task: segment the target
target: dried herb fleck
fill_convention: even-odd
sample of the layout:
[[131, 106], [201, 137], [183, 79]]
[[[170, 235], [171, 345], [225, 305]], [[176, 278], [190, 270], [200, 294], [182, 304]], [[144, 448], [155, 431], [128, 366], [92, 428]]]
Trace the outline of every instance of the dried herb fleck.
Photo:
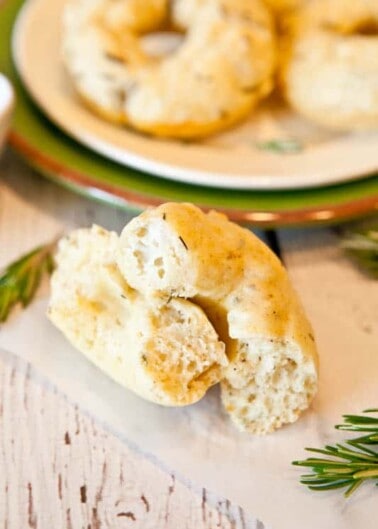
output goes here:
[[185, 248], [187, 251], [188, 249], [188, 247], [186, 243], [182, 237], [180, 236], [179, 235], [179, 239]]
[[287, 139], [275, 139], [261, 142], [257, 142], [255, 145], [259, 150], [263, 150], [268, 151], [279, 154], [294, 154], [303, 151], [304, 147], [302, 143], [292, 137]]

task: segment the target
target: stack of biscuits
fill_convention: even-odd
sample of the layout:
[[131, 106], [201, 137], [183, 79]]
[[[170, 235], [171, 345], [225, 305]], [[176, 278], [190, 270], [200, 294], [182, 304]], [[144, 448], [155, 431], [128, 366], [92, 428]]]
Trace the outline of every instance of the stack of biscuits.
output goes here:
[[60, 241], [52, 283], [49, 317], [75, 347], [117, 382], [146, 399], [165, 406], [182, 406], [194, 403], [203, 397], [210, 387], [220, 382], [222, 402], [226, 411], [241, 430], [263, 435], [295, 420], [310, 404], [317, 390], [317, 354], [312, 330], [297, 296], [279, 259], [251, 232], [229, 221], [224, 215], [214, 212], [206, 214], [191, 204], [168, 203], [143, 213], [128, 224], [120, 237], [99, 227], [75, 231]]

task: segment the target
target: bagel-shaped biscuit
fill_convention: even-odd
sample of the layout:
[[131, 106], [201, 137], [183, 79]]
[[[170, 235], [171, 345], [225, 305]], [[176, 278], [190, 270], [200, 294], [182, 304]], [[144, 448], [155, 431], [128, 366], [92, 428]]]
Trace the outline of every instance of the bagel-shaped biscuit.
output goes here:
[[164, 303], [166, 299], [188, 298], [202, 307], [225, 344], [230, 363], [222, 384], [222, 400], [232, 419], [241, 429], [260, 434], [269, 432], [286, 423], [294, 422], [309, 405], [317, 389], [317, 356], [313, 333], [284, 268], [275, 255], [249, 231], [228, 221], [225, 216], [212, 212], [206, 215], [191, 204], [166, 204], [134, 218], [122, 231], [118, 261], [119, 269], [131, 286], [144, 294], [148, 299]]
[[[127, 124], [135, 129], [153, 135], [180, 138], [202, 137], [225, 128], [246, 116], [263, 96], [272, 90], [275, 64], [275, 43], [272, 17], [262, 0], [183, 0], [172, 6], [171, 23], [184, 29], [186, 34], [183, 44], [175, 52], [160, 60], [152, 59], [143, 51], [140, 40], [142, 32], [130, 16], [121, 17], [122, 5], [126, 10], [131, 0], [70, 0], [65, 11], [63, 30], [64, 62], [78, 92], [95, 111], [110, 120]], [[168, 2], [148, 2], [133, 3], [135, 14], [139, 5], [140, 11], [156, 9], [156, 30], [169, 13]], [[183, 12], [191, 15], [184, 21]], [[114, 8], [114, 13], [108, 13], [109, 6]], [[153, 29], [146, 21], [143, 26]]]
[[48, 314], [50, 319], [85, 356], [120, 384], [148, 400], [167, 406], [180, 406], [190, 404], [202, 398], [208, 388], [219, 381], [228, 362], [224, 350], [224, 346], [201, 309], [189, 301], [174, 299], [165, 304], [146, 303], [142, 296], [128, 286], [118, 270], [115, 260], [118, 247], [118, 235], [95, 226], [90, 230], [77, 230], [60, 242], [56, 260], [57, 267], [53, 275], [51, 285], [51, 296]]
[[314, 0], [305, 7], [292, 22], [291, 34], [289, 35], [281, 73], [282, 83], [289, 103], [300, 113], [319, 124], [335, 129], [346, 130], [378, 128], [378, 0]]

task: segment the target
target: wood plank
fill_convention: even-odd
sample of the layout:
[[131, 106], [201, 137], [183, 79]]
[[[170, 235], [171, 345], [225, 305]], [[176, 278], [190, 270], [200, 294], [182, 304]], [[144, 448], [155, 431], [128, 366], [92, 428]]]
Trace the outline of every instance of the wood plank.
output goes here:
[[176, 477], [165, 472], [140, 455], [135, 453], [72, 405], [34, 373], [30, 366], [8, 353], [0, 352], [0, 521], [4, 529], [50, 529], [54, 527], [93, 529], [120, 529], [131, 527], [143, 529], [216, 529], [263, 529], [263, 525], [247, 517], [240, 508], [216, 497], [204, 489], [199, 491], [191, 490]]

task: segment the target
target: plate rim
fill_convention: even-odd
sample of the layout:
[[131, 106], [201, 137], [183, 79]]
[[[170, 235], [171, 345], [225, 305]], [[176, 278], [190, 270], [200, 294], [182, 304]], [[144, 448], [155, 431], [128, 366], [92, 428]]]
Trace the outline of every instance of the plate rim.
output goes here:
[[[8, 0], [0, 4], [0, 11], [4, 8], [4, 18], [1, 24], [6, 38], [6, 43], [0, 55], [4, 72], [13, 81], [17, 94], [21, 102], [19, 118], [15, 119], [10, 136], [10, 143], [30, 164], [51, 180], [82, 194], [127, 209], [136, 210], [152, 205], [151, 200], [174, 201], [172, 195], [168, 198], [157, 193], [155, 184], [152, 191], [133, 187], [132, 183], [128, 186], [113, 180], [104, 183], [100, 174], [93, 177], [85, 165], [83, 171], [80, 160], [83, 156], [82, 152], [72, 150], [72, 160], [40, 148], [42, 144], [34, 142], [23, 124], [29, 120], [42, 130], [38, 132], [49, 141], [55, 142], [53, 133], [54, 125], [47, 126], [48, 121], [32, 102], [19, 79], [11, 58], [10, 45], [11, 29], [23, 0]], [[240, 204], [237, 197], [242, 195], [236, 190], [236, 203], [233, 199], [226, 207], [222, 207], [217, 197], [213, 195], [213, 190], [208, 189], [208, 196], [196, 198], [192, 201], [209, 209], [223, 210], [233, 219], [257, 228], [275, 228], [295, 226], [313, 226], [326, 225], [347, 220], [367, 214], [374, 214], [378, 209], [378, 175], [371, 178], [336, 186], [335, 204], [327, 200], [308, 207], [301, 208], [297, 200], [294, 205], [288, 204], [283, 210], [268, 202], [264, 206], [258, 203], [259, 191], [247, 191], [247, 196], [251, 193], [251, 198]], [[71, 149], [72, 140], [62, 133], [64, 148]], [[198, 186], [186, 186], [199, 196], [202, 188]], [[305, 190], [298, 190], [301, 203], [309, 203], [304, 196]], [[180, 182], [171, 182], [167, 189], [175, 191]], [[362, 193], [359, 191], [356, 199], [352, 188], [359, 190], [362, 186]], [[373, 181], [373, 187], [369, 182], [367, 192], [365, 181]], [[344, 188], [349, 196], [344, 198]], [[278, 192], [268, 192], [273, 195], [277, 196]], [[89, 158], [82, 158], [87, 164]], [[83, 179], [76, 181], [76, 175]], [[73, 178], [68, 181], [68, 174]], [[123, 198], [127, 191], [128, 198]], [[325, 189], [320, 193], [324, 196]]]
[[[116, 205], [129, 207], [140, 210], [162, 204], [164, 200], [119, 187], [111, 183], [96, 182], [94, 187], [91, 177], [80, 171], [71, 169], [34, 147], [21, 135], [11, 128], [9, 139], [11, 146], [29, 160], [32, 165], [38, 168], [48, 177], [63, 184], [81, 191], [90, 196]], [[234, 221], [264, 227], [278, 226], [283, 227], [297, 226], [316, 223], [316, 225], [332, 223], [337, 220], [350, 220], [369, 213], [373, 215], [378, 209], [378, 196], [373, 196], [322, 208], [312, 207], [300, 209], [275, 211], [251, 210], [207, 206], [197, 202], [198, 207], [206, 211], [213, 209], [224, 213]]]
[[[317, 171], [312, 178], [307, 178], [298, 182], [299, 174], [292, 178], [285, 175], [279, 177], [266, 174], [252, 177], [235, 174], [233, 175], [215, 176], [215, 171], [207, 171], [169, 164], [165, 161], [156, 161], [150, 156], [145, 156], [131, 149], [122, 150], [122, 157], [113, 153], [121, 149], [92, 133], [86, 127], [78, 129], [70, 127], [60, 114], [56, 115], [30, 82], [28, 75], [22, 67], [22, 30], [22, 26], [27, 19], [29, 10], [35, 6], [48, 0], [26, 0], [18, 11], [12, 31], [11, 44], [11, 52], [18, 74], [27, 90], [28, 94], [47, 117], [59, 128], [76, 141], [104, 157], [119, 164], [149, 173], [153, 177], [199, 186], [213, 187], [219, 189], [262, 191], [296, 190], [300, 189], [319, 188], [360, 180], [374, 174], [378, 166], [374, 160], [359, 171], [345, 172], [345, 168], [331, 176], [329, 171], [323, 175]], [[125, 131], [138, 139], [138, 134], [131, 131]], [[151, 141], [143, 136], [141, 141]], [[228, 181], [231, 177], [233, 181], [232, 185]], [[248, 178], [254, 178], [252, 184]]]

